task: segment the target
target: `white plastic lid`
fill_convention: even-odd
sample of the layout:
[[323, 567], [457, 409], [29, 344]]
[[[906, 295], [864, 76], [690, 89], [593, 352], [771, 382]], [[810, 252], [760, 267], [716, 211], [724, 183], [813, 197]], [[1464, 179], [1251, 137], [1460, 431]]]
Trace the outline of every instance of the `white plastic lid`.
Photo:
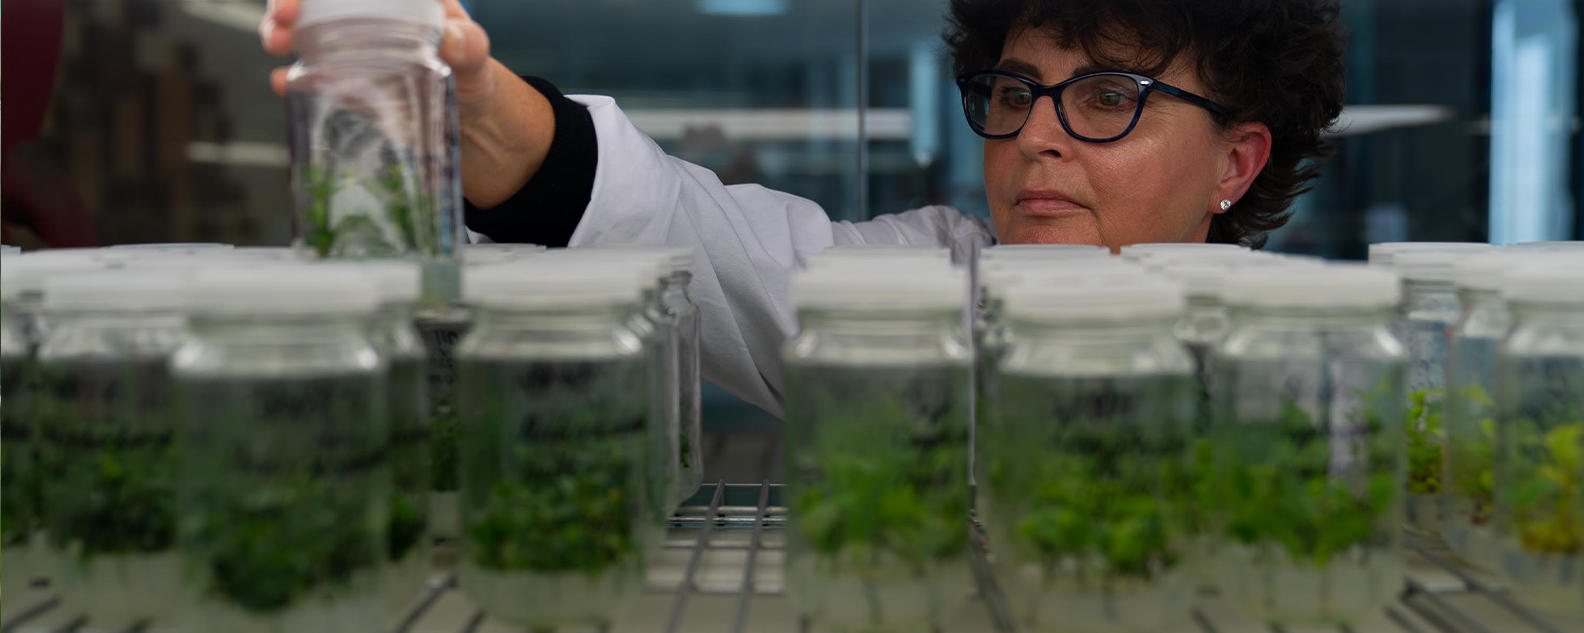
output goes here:
[[1144, 275], [1148, 272], [1138, 265], [1114, 257], [1092, 259], [1013, 261], [998, 260], [982, 263], [979, 273], [980, 284], [993, 291], [997, 289], [1031, 280], [1041, 283], [1059, 283], [1103, 275]]
[[187, 285], [192, 281], [192, 271], [167, 270], [159, 271], [143, 271], [119, 269], [112, 269], [50, 276], [45, 280], [43, 309], [47, 312], [73, 311], [88, 312], [157, 312], [180, 313], [186, 309]]
[[981, 250], [980, 261], [1017, 260], [1015, 261], [1044, 260], [1097, 259], [1112, 257], [1111, 251], [1103, 246], [1080, 244], [1017, 244], [994, 246]]
[[794, 305], [801, 310], [900, 311], [936, 311], [961, 310], [967, 303], [967, 272], [942, 263], [921, 266], [868, 268], [861, 265], [825, 265], [797, 273], [791, 282]]
[[601, 247], [597, 248], [555, 249], [535, 256], [534, 260], [547, 259], [553, 262], [569, 262], [579, 266], [604, 266], [641, 271], [646, 278], [644, 283], [645, 287], [657, 287], [660, 279], [670, 276], [673, 271], [673, 250], [665, 247]]
[[644, 290], [652, 285], [655, 278], [648, 268], [628, 262], [605, 262], [548, 256], [528, 259], [506, 264], [466, 269], [463, 276], [463, 294], [465, 303], [490, 309], [509, 310], [538, 310], [568, 308], [592, 308], [636, 303]]
[[6, 259], [4, 266], [16, 271], [15, 285], [17, 294], [43, 293], [45, 281], [52, 276], [104, 270], [111, 266], [95, 256], [96, 250], [91, 249], [77, 250], [65, 251], [46, 250], [28, 254], [11, 256]]
[[1105, 275], [1063, 283], [1017, 284], [1004, 291], [1008, 317], [1013, 319], [1046, 322], [1090, 321], [1099, 320], [1112, 321], [1171, 318], [1180, 317], [1185, 305], [1184, 289], [1179, 285], [1157, 277], [1123, 274], [1119, 275]]
[[544, 247], [522, 244], [471, 244], [462, 248], [462, 259], [465, 266], [486, 266], [500, 264], [535, 256], [546, 251]]
[[1415, 282], [1440, 282], [1449, 283], [1454, 281], [1455, 277], [1454, 265], [1460, 260], [1469, 258], [1471, 253], [1442, 250], [1409, 250], [1392, 253], [1391, 265], [1404, 280]]
[[1371, 266], [1393, 266], [1395, 254], [1407, 252], [1415, 252], [1438, 251], [1464, 253], [1492, 251], [1497, 248], [1487, 243], [1469, 242], [1387, 242], [1368, 245], [1368, 261]]
[[392, 18], [410, 20], [442, 29], [445, 24], [445, 9], [440, 0], [303, 0], [296, 25], [300, 27], [347, 18]]
[[1584, 241], [1545, 241], [1541, 242], [1533, 242], [1512, 244], [1507, 247], [1511, 251], [1530, 252], [1584, 252]]
[[1185, 262], [1173, 262], [1152, 268], [1164, 276], [1182, 285], [1184, 292], [1188, 297], [1221, 301], [1226, 278], [1240, 268], [1240, 264], [1224, 261]]
[[146, 251], [175, 251], [182, 252], [216, 250], [231, 250], [235, 247], [229, 244], [215, 243], [153, 243], [149, 244], [130, 244], [109, 246], [109, 250]]
[[10, 255], [15, 254], [19, 254], [22, 252], [20, 247], [9, 245], [0, 245], [0, 254]]
[[197, 272], [188, 294], [189, 310], [192, 314], [223, 316], [363, 315], [374, 311], [377, 301], [374, 285], [367, 276], [358, 272], [355, 264], [272, 263], [267, 265], [224, 266]]
[[[21, 272], [17, 267], [8, 263], [0, 266], [0, 300], [9, 301], [19, 296], [22, 292], [20, 281]], [[0, 259], [7, 260], [12, 260], [15, 256], [0, 255]]]
[[1453, 273], [1455, 285], [1460, 288], [1484, 291], [1497, 291], [1501, 289], [1506, 271], [1518, 258], [1518, 253], [1510, 252], [1495, 252], [1486, 254], [1477, 254], [1460, 258], [1453, 264]]
[[421, 293], [422, 277], [421, 269], [416, 262], [394, 261], [356, 263], [357, 271], [367, 277], [374, 290], [377, 302], [381, 304], [411, 304], [417, 302]]
[[1224, 300], [1230, 305], [1260, 308], [1377, 308], [1394, 306], [1401, 301], [1401, 279], [1394, 272], [1358, 265], [1331, 264], [1322, 266], [1291, 266], [1242, 268], [1227, 277], [1223, 291]]
[[1140, 243], [1121, 247], [1120, 253], [1122, 257], [1135, 261], [1163, 254], [1223, 253], [1244, 253], [1249, 252], [1248, 248], [1241, 245], [1221, 243]]
[[1542, 304], [1584, 304], [1584, 257], [1576, 254], [1538, 253], [1518, 257], [1510, 262], [1503, 274], [1501, 290], [1504, 298], [1511, 302]]

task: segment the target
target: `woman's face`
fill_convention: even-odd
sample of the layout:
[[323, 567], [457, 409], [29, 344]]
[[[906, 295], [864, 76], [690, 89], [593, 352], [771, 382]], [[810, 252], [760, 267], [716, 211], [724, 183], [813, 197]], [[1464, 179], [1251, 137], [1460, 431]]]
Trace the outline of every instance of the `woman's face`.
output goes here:
[[[1238, 155], [1244, 145], [1230, 139], [1203, 108], [1158, 92], [1150, 95], [1135, 130], [1119, 141], [1101, 144], [1079, 141], [1065, 132], [1050, 98], [1040, 98], [1018, 137], [984, 141], [984, 174], [988, 201], [1001, 243], [1085, 243], [1113, 247], [1146, 242], [1203, 242], [1222, 199], [1238, 200], [1259, 170], [1247, 174], [1249, 156]], [[1098, 70], [1126, 70], [1098, 67], [1082, 50], [1061, 48], [1038, 29], [1023, 29], [1010, 34], [997, 67], [1049, 85]], [[1156, 79], [1195, 94], [1208, 97], [1194, 73], [1178, 65]], [[1264, 146], [1268, 155], [1269, 132], [1264, 131]]]

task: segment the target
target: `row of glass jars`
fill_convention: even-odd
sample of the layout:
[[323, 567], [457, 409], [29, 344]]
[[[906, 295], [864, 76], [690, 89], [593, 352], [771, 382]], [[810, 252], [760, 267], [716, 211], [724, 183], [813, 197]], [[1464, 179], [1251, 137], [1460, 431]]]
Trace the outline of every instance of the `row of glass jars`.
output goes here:
[[[1401, 589], [1401, 434], [1389, 425], [1402, 411], [1403, 349], [1389, 329], [1400, 291], [1397, 277], [1359, 267], [1298, 265], [1229, 250], [1217, 258], [1236, 317], [1201, 368], [1182, 337], [1203, 330], [1204, 305], [1189, 318], [1183, 288], [1149, 269], [1182, 269], [1173, 248], [1130, 249], [1128, 262], [1083, 249], [993, 249], [980, 263], [985, 314], [968, 328], [960, 318], [965, 277], [936, 252], [892, 253], [888, 258], [824, 255], [793, 283], [802, 330], [787, 346], [787, 479], [790, 514], [788, 589], [804, 615], [839, 630], [928, 630], [972, 584], [966, 566], [970, 535], [966, 446], [973, 437], [978, 514], [986, 530], [998, 579], [1021, 631], [1158, 631], [1187, 621], [1196, 584], [1209, 580], [1258, 621], [1285, 622], [1358, 622]], [[968, 388], [970, 330], [980, 342], [977, 395]], [[1206, 293], [1204, 276], [1190, 286], [1201, 305]], [[1232, 261], [1259, 261], [1254, 270]]]
[[[77, 253], [5, 259], [5, 584], [15, 597], [37, 579], [55, 577], [67, 605], [100, 627], [181, 617], [189, 630], [361, 631], [384, 621], [385, 608], [409, 608], [429, 574], [428, 527], [431, 420], [425, 398], [430, 369], [410, 315], [419, 286], [418, 268], [404, 265], [302, 266], [242, 258], [184, 255], [153, 260]], [[651, 251], [546, 257], [541, 265], [505, 264], [480, 269], [472, 302], [479, 308], [477, 327], [463, 340], [458, 362], [463, 476], [464, 584], [477, 601], [518, 619], [548, 626], [606, 618], [612, 598], [642, 585], [633, 574], [659, 521], [699, 485], [698, 441], [679, 438], [684, 400], [698, 391], [681, 387], [677, 365], [696, 361], [697, 316], [686, 293], [686, 253]], [[567, 333], [625, 331], [637, 355], [636, 373], [615, 386], [597, 376], [607, 350]], [[614, 328], [526, 280], [578, 278], [574, 300], [599, 284], [581, 269], [597, 271], [613, 294], [593, 315], [614, 315]], [[640, 440], [621, 453], [586, 430], [614, 423]], [[604, 591], [575, 601], [551, 596], [579, 594], [598, 577]], [[513, 588], [525, 582], [544, 600], [525, 605]], [[553, 340], [551, 354], [521, 343], [526, 336]], [[361, 295], [378, 288], [380, 309]], [[548, 308], [560, 318], [531, 318]]]

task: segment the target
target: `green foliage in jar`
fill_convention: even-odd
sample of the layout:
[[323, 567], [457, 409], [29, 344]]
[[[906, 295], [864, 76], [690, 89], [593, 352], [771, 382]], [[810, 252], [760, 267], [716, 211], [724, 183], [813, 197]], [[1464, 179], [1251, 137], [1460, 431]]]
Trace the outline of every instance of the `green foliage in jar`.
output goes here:
[[687, 432], [682, 432], [679, 438], [679, 456], [681, 469], [692, 469], [691, 458], [691, 437]]
[[1216, 451], [1214, 483], [1198, 488], [1211, 495], [1223, 514], [1223, 531], [1228, 537], [1248, 545], [1278, 545], [1296, 562], [1325, 566], [1336, 555], [1377, 538], [1381, 519], [1400, 495], [1392, 436], [1384, 432], [1378, 415], [1371, 409], [1363, 414], [1364, 422], [1356, 431], [1355, 444], [1362, 444], [1365, 473], [1356, 483], [1336, 477], [1332, 471], [1335, 436], [1322, 429], [1301, 406], [1286, 402], [1278, 418], [1266, 423], [1236, 425], [1232, 432], [1246, 437], [1219, 437], [1220, 443], [1240, 445], [1242, 450]]
[[315, 591], [349, 588], [354, 574], [376, 567], [380, 528], [366, 516], [367, 499], [339, 481], [306, 473], [222, 498], [212, 498], [199, 505], [204, 511], [184, 517], [184, 529], [193, 548], [190, 558], [207, 567], [211, 593], [253, 613], [267, 614], [284, 610]]
[[[1494, 507], [1494, 481], [1493, 468], [1497, 437], [1495, 421], [1489, 415], [1478, 419], [1474, 437], [1467, 437], [1456, 433], [1449, 435], [1447, 449], [1454, 467], [1446, 484], [1449, 491], [1471, 503], [1469, 518], [1474, 524], [1483, 524], [1490, 520]], [[1494, 403], [1484, 390], [1475, 385], [1460, 390], [1461, 407], [1466, 410], [1488, 412], [1494, 407]]]
[[[337, 175], [334, 170], [315, 165], [306, 170], [303, 186], [308, 199], [303, 221], [304, 240], [320, 259], [330, 256], [341, 234], [359, 230], [379, 234], [381, 222], [362, 216], [343, 218], [338, 224], [334, 217], [334, 198], [350, 184], [356, 184], [360, 177], [354, 171]], [[388, 166], [368, 188], [381, 199], [386, 217], [399, 233], [398, 251], [428, 253], [435, 229], [431, 225], [434, 204], [425, 197], [411, 192], [405, 166], [392, 164]]]
[[1032, 509], [1014, 526], [1014, 537], [1035, 549], [1052, 570], [1068, 558], [1097, 555], [1106, 562], [1105, 571], [1108, 575], [1150, 577], [1161, 568], [1175, 566], [1180, 556], [1171, 545], [1172, 515], [1157, 495], [1160, 483], [1157, 470], [1148, 458], [1116, 464], [1115, 468], [1104, 466], [1102, 459], [1064, 452], [1040, 463], [1033, 473], [1027, 502]]
[[437, 491], [454, 491], [458, 489], [458, 439], [460, 430], [458, 414], [452, 403], [451, 393], [435, 396], [431, 409], [430, 423], [433, 440], [431, 444], [432, 458], [432, 488]]
[[1512, 476], [1502, 482], [1512, 530], [1523, 547], [1529, 551], [1562, 554], [1577, 554], [1584, 545], [1584, 476], [1584, 421], [1550, 425], [1543, 431], [1533, 422], [1520, 420], [1510, 423], [1511, 450], [1505, 454], [1513, 456], [1514, 463], [1503, 469]]
[[638, 551], [633, 532], [634, 505], [639, 499], [633, 470], [638, 460], [627, 447], [642, 430], [643, 420], [630, 421], [618, 429], [610, 429], [611, 421], [595, 414], [583, 420], [564, 420], [565, 427], [592, 434], [577, 440], [527, 441], [516, 447], [506, 475], [491, 484], [485, 506], [467, 512], [468, 554], [480, 567], [501, 570], [598, 573]]
[[1408, 481], [1410, 494], [1425, 495], [1438, 493], [1441, 487], [1442, 469], [1442, 454], [1445, 434], [1442, 421], [1443, 411], [1443, 391], [1439, 389], [1416, 390], [1410, 395], [1405, 427], [1409, 467]]
[[[969, 491], [966, 472], [967, 452], [966, 429], [944, 426], [929, 435], [908, 435], [921, 417], [904, 403], [893, 399], [851, 404], [841, 411], [827, 410], [817, 448], [797, 456], [800, 468], [814, 474], [815, 481], [803, 483], [794, 500], [798, 526], [814, 551], [834, 562], [863, 568], [883, 554], [889, 554], [915, 567], [961, 554], [968, 545]], [[940, 420], [956, 417], [948, 411], [925, 417]]]
[[7, 358], [0, 372], [4, 402], [0, 409], [0, 463], [0, 546], [8, 548], [25, 544], [29, 541], [36, 516], [38, 490], [34, 469], [36, 463], [34, 435], [28, 416], [22, 409], [24, 401], [21, 397], [32, 366], [30, 361]]

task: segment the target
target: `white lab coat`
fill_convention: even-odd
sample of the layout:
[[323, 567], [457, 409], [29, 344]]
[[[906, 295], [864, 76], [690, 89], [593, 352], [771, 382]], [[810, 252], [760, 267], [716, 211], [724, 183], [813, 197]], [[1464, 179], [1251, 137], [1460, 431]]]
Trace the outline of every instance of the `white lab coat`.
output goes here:
[[633, 125], [611, 97], [573, 96], [591, 113], [598, 140], [598, 166], [589, 205], [569, 244], [572, 248], [611, 244], [661, 244], [693, 248], [696, 255], [691, 292], [701, 312], [701, 366], [704, 379], [780, 418], [783, 378], [780, 354], [782, 344], [795, 332], [795, 315], [790, 292], [792, 274], [812, 256], [834, 245], [905, 244], [949, 247], [956, 262], [971, 261], [979, 249], [993, 242], [988, 222], [944, 206], [931, 206], [858, 223], [831, 221], [819, 205], [809, 200], [756, 185], [725, 186], [712, 171], [665, 154], [658, 145]]

